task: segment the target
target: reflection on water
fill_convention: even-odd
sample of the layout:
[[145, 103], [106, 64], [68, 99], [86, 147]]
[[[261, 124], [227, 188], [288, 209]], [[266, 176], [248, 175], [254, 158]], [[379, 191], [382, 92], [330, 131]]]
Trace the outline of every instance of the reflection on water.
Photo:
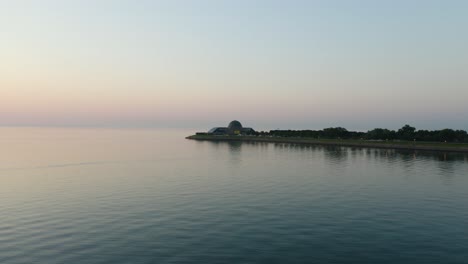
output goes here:
[[[204, 141], [196, 144], [213, 146], [218, 150], [222, 151], [226, 150], [229, 155], [229, 160], [231, 164], [240, 164], [242, 160], [242, 156], [249, 153], [253, 149], [260, 151], [264, 155], [268, 155], [267, 151], [280, 151], [284, 153], [291, 153], [294, 158], [302, 159], [307, 156], [311, 155], [315, 157], [319, 155], [325, 160], [325, 164], [329, 164], [337, 168], [347, 168], [346, 163], [364, 159], [365, 163], [373, 163], [377, 162], [385, 166], [393, 166], [398, 165], [409, 178], [415, 171], [422, 170], [421, 166], [426, 166], [431, 167], [431, 174], [438, 174], [443, 181], [449, 180], [457, 173], [460, 165], [466, 166], [468, 162], [468, 154], [460, 153], [432, 151], [405, 150], [370, 148], [330, 146], [278, 143], [255, 142], [223, 141]], [[242, 155], [242, 146], [248, 147]], [[290, 157], [283, 157], [289, 160]], [[296, 156], [300, 153], [301, 157]]]
[[242, 142], [227, 142], [227, 143], [229, 147], [229, 152], [234, 155], [239, 154], [241, 152]]
[[[349, 155], [354, 156], [365, 156], [373, 159], [388, 160], [390, 161], [396, 159], [404, 160], [429, 159], [450, 163], [456, 161], [468, 162], [468, 154], [464, 153], [450, 152], [430, 151], [412, 150], [383, 149], [377, 148], [344, 147], [340, 146], [305, 145], [301, 144], [273, 143], [263, 143], [257, 143], [254, 145], [266, 145], [271, 144], [274, 148], [283, 150], [285, 149], [297, 151], [318, 151], [323, 152], [326, 157], [335, 160], [345, 160]], [[251, 142], [245, 142], [241, 144], [252, 144]]]
[[146, 130], [77, 129], [0, 128], [0, 151], [0, 263], [283, 263], [418, 263], [464, 263], [468, 257], [468, 173], [468, 159], [466, 154], [399, 150], [250, 142], [203, 142], [183, 139], [191, 131]]
[[230, 158], [233, 163], [237, 163], [238, 164], [242, 162], [241, 151], [242, 143], [240, 142], [227, 142], [229, 149]]

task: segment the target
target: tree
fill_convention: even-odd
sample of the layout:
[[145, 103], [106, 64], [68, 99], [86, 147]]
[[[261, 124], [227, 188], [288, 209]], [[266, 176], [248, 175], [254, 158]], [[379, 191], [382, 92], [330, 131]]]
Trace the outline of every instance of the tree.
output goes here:
[[415, 139], [415, 134], [416, 128], [407, 124], [400, 129], [399, 129], [397, 133], [398, 139], [405, 140], [411, 140]]
[[440, 130], [438, 134], [439, 134], [439, 140], [442, 141], [452, 142], [453, 141], [456, 139], [456, 132], [454, 130], [450, 129], [442, 129], [444, 130]]
[[377, 128], [373, 130], [367, 132], [366, 137], [366, 139], [377, 140], [393, 140], [395, 137], [395, 131], [388, 130], [388, 129]]
[[327, 128], [323, 129], [323, 137], [328, 138], [347, 138], [349, 137], [349, 133], [347, 129], [341, 127], [338, 127], [334, 128]]

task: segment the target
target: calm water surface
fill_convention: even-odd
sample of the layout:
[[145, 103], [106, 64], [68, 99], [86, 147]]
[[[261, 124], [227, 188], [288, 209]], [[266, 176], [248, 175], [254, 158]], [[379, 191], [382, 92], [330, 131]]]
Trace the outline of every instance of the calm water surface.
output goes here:
[[33, 263], [251, 263], [468, 263], [468, 155], [336, 147], [311, 147], [266, 143], [219, 143], [190, 141], [183, 138], [192, 131], [33, 128], [0, 128], [0, 264]]

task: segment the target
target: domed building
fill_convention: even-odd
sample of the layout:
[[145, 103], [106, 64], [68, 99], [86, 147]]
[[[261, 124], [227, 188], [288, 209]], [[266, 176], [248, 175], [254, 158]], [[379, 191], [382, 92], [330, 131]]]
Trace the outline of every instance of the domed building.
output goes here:
[[243, 129], [242, 125], [239, 121], [235, 120], [230, 122], [227, 128], [229, 134], [241, 134], [242, 129]]
[[236, 120], [232, 120], [228, 125], [228, 127], [215, 127], [208, 131], [208, 134], [219, 135], [247, 135], [255, 133], [255, 130], [251, 128], [247, 127], [243, 127], [241, 123]]

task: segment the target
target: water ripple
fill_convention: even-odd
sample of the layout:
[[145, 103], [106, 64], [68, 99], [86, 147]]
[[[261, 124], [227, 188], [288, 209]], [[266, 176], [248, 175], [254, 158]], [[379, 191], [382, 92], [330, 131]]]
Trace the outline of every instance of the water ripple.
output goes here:
[[[153, 140], [160, 134], [143, 136], [144, 147], [133, 148], [131, 141], [141, 137], [140, 131], [123, 135], [101, 134], [99, 138], [106, 138], [108, 150], [101, 145], [88, 145], [93, 149], [61, 159], [60, 153], [53, 153], [46, 159], [32, 159], [31, 164], [51, 164], [42, 166], [11, 166], [15, 164], [25, 164], [24, 157], [39, 157], [41, 153], [18, 152], [15, 160], [4, 153], [0, 181], [0, 264], [31, 263], [309, 263], [464, 263], [468, 257], [468, 192], [468, 164], [464, 156], [390, 150], [263, 144], [213, 144], [188, 141], [167, 135], [167, 143]], [[114, 151], [125, 146], [128, 153]], [[60, 144], [72, 144], [62, 139]]]

